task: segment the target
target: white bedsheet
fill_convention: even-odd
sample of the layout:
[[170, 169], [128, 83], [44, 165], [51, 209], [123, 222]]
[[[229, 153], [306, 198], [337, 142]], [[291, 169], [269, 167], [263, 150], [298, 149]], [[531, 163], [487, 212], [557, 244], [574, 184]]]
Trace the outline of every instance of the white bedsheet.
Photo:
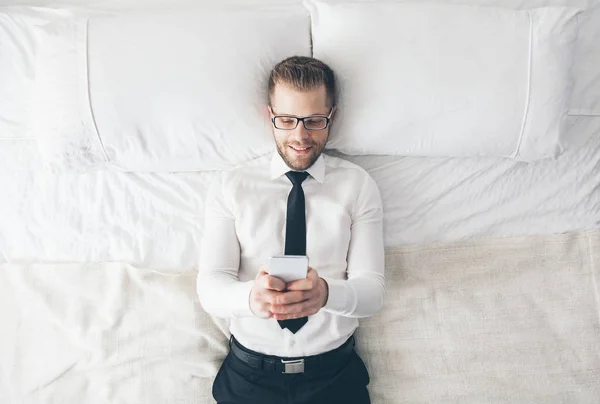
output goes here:
[[[81, 174], [73, 173], [52, 174], [36, 170], [34, 159], [27, 170], [10, 172], [0, 171], [0, 213], [0, 262], [122, 262], [141, 267], [173, 271], [185, 270], [197, 267], [199, 239], [202, 235], [204, 195], [213, 176], [212, 172], [159, 174], [100, 171]], [[481, 236], [517, 236], [581, 231], [600, 227], [600, 119], [573, 120], [573, 132], [580, 135], [582, 144], [575, 146], [556, 161], [548, 160], [530, 164], [503, 159], [436, 159], [363, 156], [347, 158], [367, 169], [377, 182], [381, 192], [385, 208], [384, 226], [386, 246], [460, 240]]]
[[385, 217], [385, 238], [387, 246], [458, 240], [481, 236], [493, 236], [502, 237], [559, 233], [600, 227], [600, 118], [570, 118], [573, 146], [567, 153], [556, 161], [549, 160], [528, 164], [507, 160], [488, 159], [376, 158], [372, 156], [345, 157], [368, 170], [378, 183], [384, 203]]

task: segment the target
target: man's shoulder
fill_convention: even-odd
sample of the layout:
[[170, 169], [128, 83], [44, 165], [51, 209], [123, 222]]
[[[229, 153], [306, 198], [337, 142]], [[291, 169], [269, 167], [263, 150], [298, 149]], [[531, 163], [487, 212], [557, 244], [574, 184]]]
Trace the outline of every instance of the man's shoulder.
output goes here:
[[339, 190], [343, 190], [339, 195], [348, 195], [355, 200], [352, 216], [354, 219], [361, 212], [375, 208], [381, 211], [382, 207], [381, 195], [377, 184], [373, 177], [362, 167], [343, 158], [327, 155], [325, 161], [329, 178], [327, 180], [331, 186]]
[[345, 159], [327, 154], [323, 154], [323, 156], [326, 168], [330, 171], [337, 171], [345, 173], [343, 174], [351, 175], [358, 178], [371, 178], [368, 172], [362, 167]]

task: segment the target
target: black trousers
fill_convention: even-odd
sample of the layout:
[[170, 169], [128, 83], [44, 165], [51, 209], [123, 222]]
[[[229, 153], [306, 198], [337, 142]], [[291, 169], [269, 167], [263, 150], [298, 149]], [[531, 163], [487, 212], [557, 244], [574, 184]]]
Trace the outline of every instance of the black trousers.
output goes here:
[[364, 363], [353, 349], [346, 359], [335, 366], [311, 372], [292, 374], [285, 374], [251, 367], [230, 352], [225, 359], [213, 383], [213, 396], [218, 404], [349, 404], [370, 404], [369, 394], [367, 389], [370, 379]]

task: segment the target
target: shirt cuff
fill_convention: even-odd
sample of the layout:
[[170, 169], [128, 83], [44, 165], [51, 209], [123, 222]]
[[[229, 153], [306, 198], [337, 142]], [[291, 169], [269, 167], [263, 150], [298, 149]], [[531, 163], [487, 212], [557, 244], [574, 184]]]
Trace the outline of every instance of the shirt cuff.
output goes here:
[[326, 282], [328, 286], [328, 299], [324, 307], [321, 309], [332, 314], [342, 315], [348, 311], [348, 298], [350, 294], [349, 286], [346, 280], [333, 279], [322, 277]]
[[249, 281], [245, 282], [241, 282], [237, 284], [233, 287], [232, 294], [235, 300], [232, 307], [234, 308], [233, 313], [233, 318], [254, 317], [254, 313], [250, 309], [250, 295], [254, 282], [255, 281]]

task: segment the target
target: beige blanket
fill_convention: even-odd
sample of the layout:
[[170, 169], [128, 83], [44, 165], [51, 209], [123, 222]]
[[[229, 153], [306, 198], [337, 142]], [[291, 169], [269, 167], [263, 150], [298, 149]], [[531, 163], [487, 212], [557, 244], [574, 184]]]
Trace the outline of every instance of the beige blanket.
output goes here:
[[[600, 230], [588, 233], [503, 239], [493, 239], [398, 248], [387, 250], [387, 301], [384, 310], [375, 317], [361, 321], [358, 348], [372, 375], [370, 390], [374, 404], [403, 403], [600, 403], [600, 322], [598, 301], [600, 269]], [[44, 264], [28, 265], [0, 265], [0, 404], [80, 403], [169, 404], [213, 403], [209, 386], [227, 350], [227, 323], [207, 316], [200, 308], [195, 292], [196, 272], [149, 271], [117, 263], [79, 264]]]
[[476, 242], [428, 245], [388, 250], [387, 258], [388, 294], [385, 308], [379, 315], [361, 323], [359, 348], [372, 374], [371, 392], [374, 403], [458, 403], [465, 404], [502, 403], [600, 403], [600, 326], [599, 322], [600, 232], [537, 237], [481, 240]]

